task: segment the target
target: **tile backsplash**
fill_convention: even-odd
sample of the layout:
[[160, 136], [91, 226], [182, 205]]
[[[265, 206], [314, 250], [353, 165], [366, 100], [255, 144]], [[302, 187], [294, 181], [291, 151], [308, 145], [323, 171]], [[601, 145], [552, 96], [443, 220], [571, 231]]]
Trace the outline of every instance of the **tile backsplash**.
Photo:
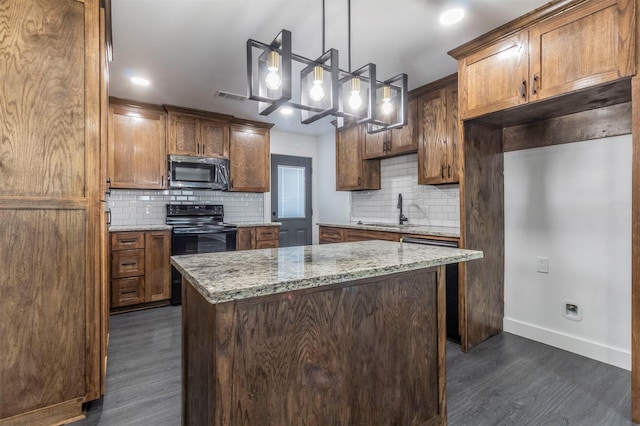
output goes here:
[[460, 229], [460, 193], [458, 184], [434, 185], [417, 185], [418, 167], [417, 154], [410, 154], [381, 160], [381, 189], [373, 191], [356, 191], [351, 193], [351, 206], [350, 221], [355, 222], [361, 221], [366, 222], [398, 223], [399, 213], [397, 206], [399, 192], [403, 197], [403, 212], [408, 219], [408, 224], [454, 227]]
[[164, 225], [166, 218], [166, 204], [220, 204], [224, 205], [225, 222], [234, 223], [264, 223], [264, 193], [243, 193], [197, 190], [126, 190], [112, 189], [108, 201], [111, 212], [111, 226], [133, 226]]

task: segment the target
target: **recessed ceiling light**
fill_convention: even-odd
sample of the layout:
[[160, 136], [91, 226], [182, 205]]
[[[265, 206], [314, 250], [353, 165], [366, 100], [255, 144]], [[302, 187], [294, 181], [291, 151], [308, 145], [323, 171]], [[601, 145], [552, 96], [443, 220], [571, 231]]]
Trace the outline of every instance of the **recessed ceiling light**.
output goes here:
[[148, 86], [150, 85], [150, 81], [144, 78], [138, 77], [132, 77], [131, 80], [131, 82], [137, 85], [144, 86]]
[[463, 9], [459, 8], [454, 8], [448, 10], [444, 12], [440, 15], [439, 20], [442, 25], [450, 25], [459, 22], [463, 19], [465, 13]]
[[289, 107], [281, 107], [280, 110], [281, 114], [286, 115], [291, 115], [293, 113], [293, 109]]

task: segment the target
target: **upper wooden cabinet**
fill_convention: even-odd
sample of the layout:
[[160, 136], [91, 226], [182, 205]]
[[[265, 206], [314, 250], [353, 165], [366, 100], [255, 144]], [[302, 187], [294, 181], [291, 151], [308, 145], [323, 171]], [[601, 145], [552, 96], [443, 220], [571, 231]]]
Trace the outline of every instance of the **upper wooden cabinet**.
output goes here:
[[356, 126], [348, 129], [336, 132], [336, 190], [340, 191], [349, 190], [371, 190], [380, 189], [380, 160], [364, 160], [365, 130], [363, 126]]
[[363, 158], [368, 159], [391, 157], [416, 152], [418, 148], [417, 133], [416, 127], [417, 125], [417, 100], [413, 99], [408, 102], [407, 119], [407, 125], [401, 128], [382, 132], [374, 134], [369, 134], [365, 132], [365, 140]]
[[452, 85], [425, 93], [418, 100], [418, 184], [436, 184], [459, 182], [458, 160], [458, 141], [457, 86], [454, 81]]
[[148, 104], [144, 104], [116, 98], [110, 98], [109, 109], [108, 142], [108, 175], [112, 188], [163, 189], [166, 184], [167, 166], [165, 146], [166, 113], [162, 107]]
[[229, 122], [232, 116], [165, 105], [168, 115], [168, 131], [167, 150], [169, 155], [181, 155], [207, 157], [229, 158]]
[[231, 181], [229, 190], [244, 192], [268, 192], [270, 188], [270, 128], [274, 125], [244, 120], [233, 120], [230, 125], [230, 145], [229, 152]]
[[[633, 22], [635, 11], [635, 0], [600, 0], [589, 1], [560, 2], [544, 10], [537, 10], [499, 29], [450, 52], [459, 62], [461, 119], [466, 119], [505, 109], [525, 103], [546, 99], [578, 90], [610, 82], [633, 75], [635, 70]], [[510, 30], [518, 31], [506, 38], [501, 35]]]

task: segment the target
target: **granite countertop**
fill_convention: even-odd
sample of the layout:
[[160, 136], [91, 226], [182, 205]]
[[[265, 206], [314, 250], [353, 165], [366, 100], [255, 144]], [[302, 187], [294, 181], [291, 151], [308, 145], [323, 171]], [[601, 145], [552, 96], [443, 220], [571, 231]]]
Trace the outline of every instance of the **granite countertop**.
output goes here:
[[266, 223], [239, 223], [241, 224], [235, 223], [229, 223], [239, 228], [244, 227], [268, 226], [281, 226], [281, 222], [270, 222]]
[[420, 225], [406, 224], [402, 225], [396, 224], [378, 224], [370, 223], [358, 224], [354, 223], [346, 224], [319, 223], [316, 225], [340, 228], [357, 229], [376, 231], [392, 232], [397, 233], [418, 235], [433, 236], [456, 238], [460, 238], [460, 228], [452, 227]]
[[317, 245], [243, 251], [172, 256], [171, 262], [211, 304], [327, 285], [378, 276], [482, 258], [483, 252], [477, 251], [375, 240], [361, 242]]
[[139, 231], [145, 231], [172, 230], [172, 226], [164, 224], [160, 225], [135, 225], [113, 226], [109, 226], [109, 232], [118, 232]]

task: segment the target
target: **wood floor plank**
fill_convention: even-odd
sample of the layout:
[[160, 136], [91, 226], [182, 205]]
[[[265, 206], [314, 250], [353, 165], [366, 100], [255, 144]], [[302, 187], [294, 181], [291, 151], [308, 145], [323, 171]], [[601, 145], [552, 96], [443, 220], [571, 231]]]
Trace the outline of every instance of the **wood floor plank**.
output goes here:
[[[502, 333], [493, 337], [466, 353], [461, 353], [459, 345], [447, 342], [447, 367], [448, 419], [451, 426], [515, 425], [520, 426], [561, 425], [602, 426], [626, 426], [635, 424], [630, 421], [631, 403], [631, 372], [507, 333]], [[98, 426], [177, 426], [181, 424], [181, 307], [170, 306], [111, 316], [111, 326], [106, 395], [91, 406], [86, 419], [75, 424]]]

